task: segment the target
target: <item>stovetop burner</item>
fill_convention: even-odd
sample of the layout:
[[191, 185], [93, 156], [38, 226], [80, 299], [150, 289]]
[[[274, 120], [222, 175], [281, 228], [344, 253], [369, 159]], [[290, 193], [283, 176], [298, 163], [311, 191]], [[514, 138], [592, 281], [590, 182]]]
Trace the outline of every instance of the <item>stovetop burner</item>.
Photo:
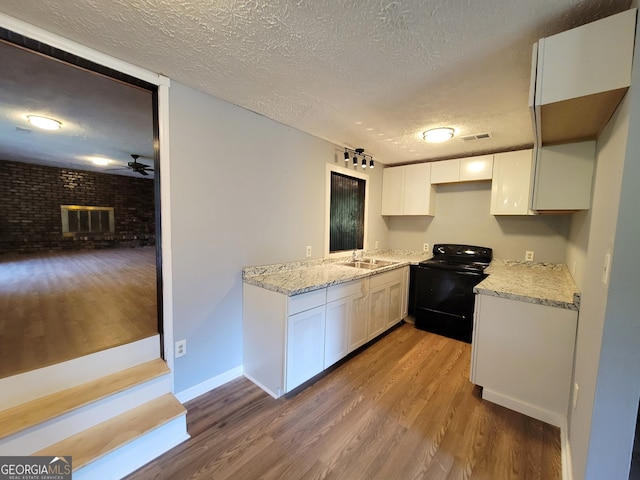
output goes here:
[[454, 244], [436, 244], [433, 248], [434, 255], [431, 259], [420, 262], [421, 265], [451, 270], [481, 272], [488, 267], [492, 259], [492, 248]]

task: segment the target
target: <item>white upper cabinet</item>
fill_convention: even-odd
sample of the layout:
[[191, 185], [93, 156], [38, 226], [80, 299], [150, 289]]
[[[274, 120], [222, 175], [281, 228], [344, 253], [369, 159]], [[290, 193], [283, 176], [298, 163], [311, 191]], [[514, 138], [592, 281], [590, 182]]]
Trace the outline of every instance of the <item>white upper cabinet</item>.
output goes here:
[[538, 149], [537, 154], [532, 208], [540, 213], [564, 211], [570, 212], [580, 210], [586, 210], [590, 209], [593, 172], [595, 161], [595, 141], [588, 141], [552, 146], [548, 146]]
[[404, 191], [405, 171], [405, 167], [388, 167], [383, 169], [383, 182], [382, 205], [381, 211], [383, 215], [404, 215]]
[[534, 117], [537, 146], [595, 139], [612, 115], [630, 85], [636, 22], [636, 8], [542, 39], [534, 46], [533, 57], [530, 103]]
[[491, 215], [520, 215], [572, 213], [581, 210], [590, 209], [593, 172], [595, 160], [595, 141], [588, 141], [559, 145], [547, 146], [533, 150], [525, 150], [495, 154], [491, 198]]
[[470, 181], [491, 180], [493, 167], [493, 154], [489, 155], [477, 156], [460, 159], [447, 160], [434, 162], [431, 165], [431, 184], [453, 183]]
[[491, 215], [528, 215], [530, 211], [530, 204], [532, 180], [533, 149], [524, 150], [494, 154], [493, 175], [491, 198]]
[[460, 159], [460, 182], [469, 181], [491, 180], [493, 175], [493, 168], [494, 156], [492, 153], [491, 155], [487, 155], [471, 157]]
[[451, 183], [458, 182], [460, 173], [460, 159], [454, 159], [452, 160], [448, 160], [433, 162], [431, 172], [431, 184]]
[[414, 164], [405, 166], [404, 192], [404, 215], [435, 215], [435, 188], [430, 184], [431, 168], [431, 163], [423, 163], [419, 164]]
[[382, 215], [435, 215], [435, 188], [430, 184], [431, 168], [430, 162], [396, 167], [387, 167], [383, 171]]

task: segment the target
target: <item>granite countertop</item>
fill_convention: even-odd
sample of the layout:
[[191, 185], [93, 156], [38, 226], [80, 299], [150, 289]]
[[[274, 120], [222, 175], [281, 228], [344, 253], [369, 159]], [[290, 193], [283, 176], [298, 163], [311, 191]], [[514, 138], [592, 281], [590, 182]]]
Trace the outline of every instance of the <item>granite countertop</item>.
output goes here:
[[505, 298], [532, 303], [573, 310], [579, 310], [580, 300], [580, 294], [572, 277], [565, 265], [496, 260], [494, 260], [485, 272], [490, 275], [473, 289], [475, 293]]
[[411, 264], [416, 264], [431, 257], [431, 253], [399, 250], [381, 250], [379, 251], [365, 252], [363, 257], [394, 261], [395, 264], [373, 270], [357, 268], [339, 264], [352, 260], [350, 255], [338, 258], [305, 261], [243, 268], [243, 281], [246, 283], [291, 296], [367, 277], [402, 267]]

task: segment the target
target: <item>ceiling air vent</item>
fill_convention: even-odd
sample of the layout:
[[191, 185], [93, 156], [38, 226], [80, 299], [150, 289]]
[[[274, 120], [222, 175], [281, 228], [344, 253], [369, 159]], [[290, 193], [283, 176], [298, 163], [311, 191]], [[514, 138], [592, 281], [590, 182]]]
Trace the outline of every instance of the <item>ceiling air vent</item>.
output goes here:
[[462, 137], [460, 137], [460, 139], [466, 142], [466, 141], [470, 141], [486, 139], [491, 138], [491, 134], [489, 133], [479, 133], [481, 134], [469, 135]]

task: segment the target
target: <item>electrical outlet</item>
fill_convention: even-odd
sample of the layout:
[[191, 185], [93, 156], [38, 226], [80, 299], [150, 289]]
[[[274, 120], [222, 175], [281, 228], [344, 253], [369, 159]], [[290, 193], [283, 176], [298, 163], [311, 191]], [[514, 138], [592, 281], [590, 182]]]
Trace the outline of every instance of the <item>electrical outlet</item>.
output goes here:
[[178, 358], [183, 356], [186, 355], [186, 339], [184, 339], [175, 342], [175, 358]]
[[375, 241], [375, 249], [376, 251], [379, 247], [379, 241]]
[[529, 262], [533, 262], [534, 260], [534, 251], [526, 251], [525, 254], [525, 261]]
[[575, 384], [574, 382], [574, 387], [572, 399], [573, 408], [575, 409], [577, 408], [578, 400], [579, 386], [577, 382]]
[[306, 246], [306, 257], [311, 257], [312, 253], [312, 246]]
[[428, 252], [429, 252], [429, 243], [424, 243], [423, 246], [423, 251]]

